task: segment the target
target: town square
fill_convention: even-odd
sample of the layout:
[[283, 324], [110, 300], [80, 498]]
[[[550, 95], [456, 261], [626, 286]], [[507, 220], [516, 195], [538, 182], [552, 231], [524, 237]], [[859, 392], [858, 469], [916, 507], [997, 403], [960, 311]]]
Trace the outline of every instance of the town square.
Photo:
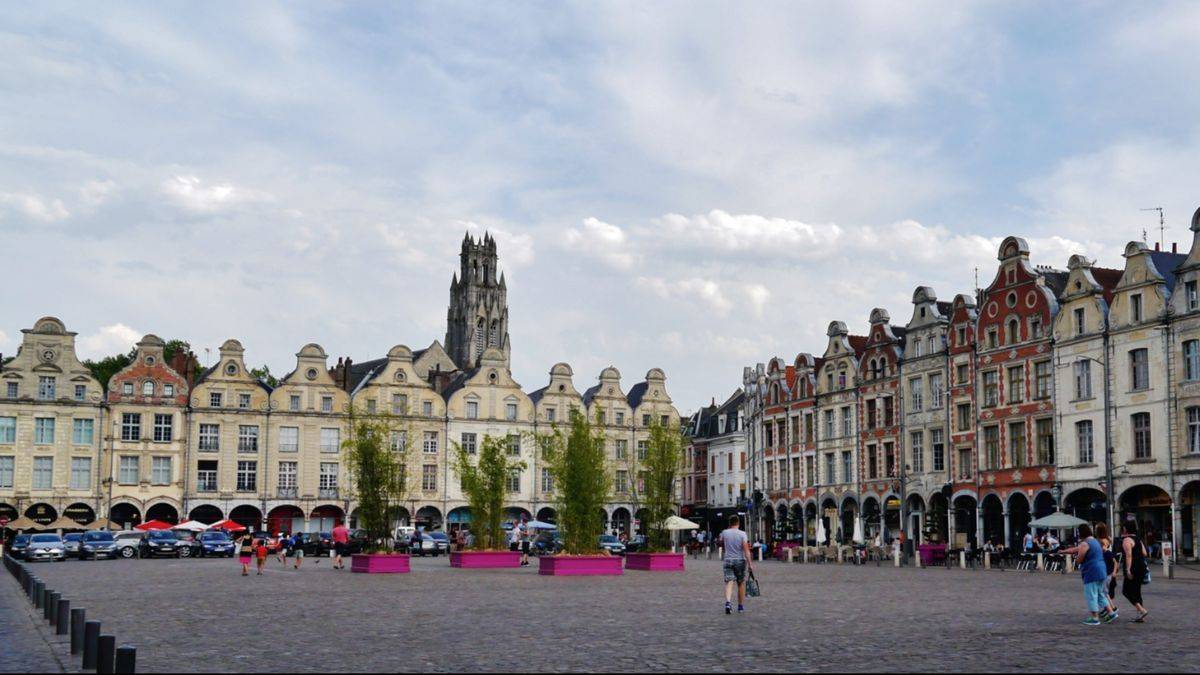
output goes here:
[[8, 283], [0, 311], [0, 672], [806, 671], [903, 672], [1200, 671], [1200, 193], [1196, 189], [1199, 12], [1195, 3], [692, 3], [118, 3], [102, 6], [58, 1], [0, 8], [0, 250]]

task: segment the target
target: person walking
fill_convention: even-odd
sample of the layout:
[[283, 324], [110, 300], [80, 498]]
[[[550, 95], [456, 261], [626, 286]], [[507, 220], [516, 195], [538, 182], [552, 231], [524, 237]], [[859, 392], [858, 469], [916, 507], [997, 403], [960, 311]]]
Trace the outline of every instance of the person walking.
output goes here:
[[1109, 610], [1115, 612], [1115, 605], [1111, 602], [1115, 599], [1116, 577], [1116, 555], [1113, 550], [1114, 546], [1107, 523], [1097, 523], [1095, 530], [1095, 537], [1100, 542], [1103, 552], [1107, 576], [1105, 581], [1106, 593], [1109, 600]]
[[304, 557], [303, 536], [298, 532], [293, 534], [289, 541], [294, 561], [293, 569], [298, 570]]
[[1137, 617], [1132, 620], [1137, 623], [1143, 623], [1150, 612], [1143, 606], [1142, 587], [1148, 572], [1147, 553], [1145, 546], [1138, 537], [1136, 521], [1129, 520], [1122, 524], [1122, 535], [1121, 542], [1123, 578], [1122, 589], [1122, 594], [1131, 604], [1138, 613]]
[[1083, 621], [1084, 625], [1094, 626], [1103, 623], [1110, 623], [1118, 618], [1117, 612], [1112, 611], [1104, 586], [1107, 576], [1102, 545], [1093, 535], [1090, 525], [1084, 524], [1078, 527], [1080, 542], [1074, 547], [1063, 550], [1064, 555], [1073, 555], [1082, 575], [1085, 599], [1090, 615]]
[[277, 558], [281, 564], [286, 566], [288, 551], [290, 547], [290, 539], [284, 532], [279, 532], [277, 539]]
[[347, 552], [349, 540], [349, 530], [342, 521], [338, 521], [337, 525], [332, 530], [331, 537], [335, 551], [335, 559], [333, 569], [338, 570], [344, 569], [344, 564], [343, 557]]
[[254, 547], [254, 551], [256, 559], [256, 575], [262, 575], [269, 552], [266, 539], [259, 539], [255, 541]]
[[720, 545], [724, 548], [723, 561], [723, 576], [725, 587], [725, 614], [731, 614], [733, 593], [736, 586], [738, 602], [737, 609], [739, 614], [744, 612], [746, 572], [754, 573], [748, 535], [739, 528], [741, 519], [735, 514], [728, 519], [728, 526], [719, 536]]
[[519, 521], [514, 520], [508, 536], [508, 542], [510, 551], [515, 552], [519, 551], [520, 535], [520, 526]]
[[251, 536], [247, 533], [240, 539], [239, 546], [239, 561], [242, 567], [242, 576], [248, 576], [249, 572], [249, 568], [254, 554], [253, 543]]
[[530, 529], [522, 524], [520, 531], [521, 566], [530, 566], [530, 561], [529, 556], [531, 544]]

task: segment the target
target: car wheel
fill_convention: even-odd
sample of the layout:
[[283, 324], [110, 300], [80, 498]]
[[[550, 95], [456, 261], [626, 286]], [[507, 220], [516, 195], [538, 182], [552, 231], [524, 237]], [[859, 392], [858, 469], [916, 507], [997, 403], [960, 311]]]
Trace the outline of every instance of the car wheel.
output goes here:
[[121, 556], [126, 559], [130, 559], [135, 557], [136, 551], [131, 547], [125, 547], [121, 549]]
[[184, 558], [191, 557], [191, 552], [190, 548], [184, 548], [179, 551], [179, 557]]

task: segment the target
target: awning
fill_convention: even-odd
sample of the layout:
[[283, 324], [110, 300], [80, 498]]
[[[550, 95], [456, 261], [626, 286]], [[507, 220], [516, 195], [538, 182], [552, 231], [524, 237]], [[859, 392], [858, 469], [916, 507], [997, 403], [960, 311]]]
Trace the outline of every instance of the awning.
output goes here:
[[42, 526], [28, 517], [22, 516], [9, 522], [5, 527], [12, 530], [19, 530], [42, 529]]
[[82, 530], [85, 526], [72, 519], [65, 517], [59, 517], [58, 519], [42, 527], [45, 530]]

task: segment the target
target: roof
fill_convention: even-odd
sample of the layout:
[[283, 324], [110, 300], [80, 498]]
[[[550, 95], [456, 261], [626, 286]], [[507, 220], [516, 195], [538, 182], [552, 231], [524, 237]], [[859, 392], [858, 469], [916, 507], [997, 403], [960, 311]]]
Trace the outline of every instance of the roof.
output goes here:
[[[220, 363], [218, 360], [218, 363], [202, 372], [200, 376], [197, 378], [193, 387], [194, 388], [203, 382], [218, 369]], [[257, 378], [251, 378], [263, 389], [269, 393], [274, 390], [268, 384]]]
[[936, 304], [938, 312], [943, 316], [948, 318], [951, 315], [953, 307], [953, 303], [946, 301], [938, 301]]
[[549, 385], [545, 386], [528, 394], [529, 397], [535, 406], [538, 404], [547, 390], [549, 389]]
[[1043, 269], [1038, 271], [1040, 271], [1047, 285], [1052, 291], [1055, 298], [1060, 297], [1066, 288], [1069, 275], [1069, 272], [1055, 270]]
[[1155, 266], [1166, 282], [1168, 291], [1173, 291], [1175, 282], [1175, 270], [1186, 261], [1188, 255], [1159, 251], [1150, 251], [1149, 254]]
[[476, 374], [479, 372], [480, 368], [474, 368], [466, 371], [462, 371], [455, 375], [442, 393], [443, 398], [448, 401], [453, 394], [457, 391], [464, 388], [466, 383]]
[[1111, 303], [1115, 289], [1123, 274], [1123, 270], [1107, 268], [1092, 267], [1090, 271], [1093, 277], [1102, 288], [1104, 297], [1107, 302]]
[[350, 391], [358, 390], [359, 385], [374, 378], [378, 373], [382, 372], [383, 368], [389, 360], [386, 357], [358, 363], [352, 363], [347, 378], [347, 385]]
[[643, 381], [634, 385], [627, 394], [627, 400], [631, 408], [636, 409], [640, 404], [648, 389], [648, 382]]
[[584, 392], [582, 397], [585, 405], [586, 406], [590, 405], [593, 400], [600, 390], [602, 384], [596, 384], [589, 388]]
[[856, 356], [860, 355], [865, 351], [868, 340], [867, 336], [848, 335], [848, 339], [849, 343]]

